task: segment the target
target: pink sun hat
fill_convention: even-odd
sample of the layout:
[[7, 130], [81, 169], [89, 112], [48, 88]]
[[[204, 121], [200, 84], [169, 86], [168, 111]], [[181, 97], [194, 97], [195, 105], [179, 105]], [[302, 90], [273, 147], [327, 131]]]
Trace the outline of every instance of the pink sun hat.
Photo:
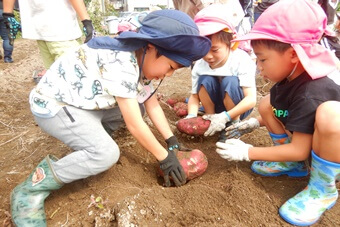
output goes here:
[[230, 31], [231, 33], [236, 34], [235, 28], [240, 22], [244, 16], [244, 13], [241, 6], [238, 1], [229, 1], [225, 4], [216, 3], [210, 5], [198, 12], [194, 18], [194, 20], [199, 29], [200, 35], [205, 36], [211, 35], [226, 29]]
[[258, 19], [249, 33], [232, 41], [240, 41], [265, 39], [274, 40], [290, 44], [296, 52], [303, 66], [312, 79], [315, 79], [326, 76], [337, 69], [338, 60], [333, 53], [318, 43], [324, 33], [328, 34], [327, 27], [327, 17], [323, 10], [318, 4], [308, 0], [282, 0], [269, 7]]

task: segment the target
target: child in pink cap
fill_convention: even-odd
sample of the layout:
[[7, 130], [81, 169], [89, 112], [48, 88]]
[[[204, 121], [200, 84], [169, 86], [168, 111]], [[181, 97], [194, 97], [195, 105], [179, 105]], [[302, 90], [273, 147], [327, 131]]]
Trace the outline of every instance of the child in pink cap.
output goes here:
[[[197, 61], [192, 71], [192, 88], [191, 95], [188, 102], [188, 118], [196, 117], [198, 112], [199, 103], [201, 102], [206, 114], [204, 118], [211, 121], [210, 126], [204, 135], [210, 136], [225, 129], [227, 124], [244, 119], [249, 115], [256, 103], [256, 97], [255, 74], [256, 68], [255, 63], [247, 53], [237, 47], [238, 43], [230, 43], [236, 36], [234, 25], [239, 23], [238, 18], [242, 18], [244, 12], [240, 11], [240, 16], [236, 15], [237, 13], [221, 4], [213, 4], [201, 10], [196, 16], [194, 20], [198, 27], [201, 35], [209, 38], [212, 42], [212, 46], [209, 52], [202, 59]], [[219, 140], [224, 141], [225, 132]]]
[[269, 147], [254, 147], [237, 139], [229, 139], [222, 143], [217, 143], [217, 152], [223, 158], [236, 161], [265, 160], [253, 162], [251, 169], [256, 173], [266, 176], [278, 176], [284, 174], [295, 177], [308, 175], [304, 161], [312, 157], [310, 180], [306, 188], [283, 204], [279, 210], [280, 216], [286, 221], [294, 225], [305, 226], [310, 225], [318, 221], [324, 211], [331, 208], [339, 197], [335, 182], [340, 175], [340, 99], [339, 72], [336, 67], [338, 61], [334, 54], [317, 43], [326, 31], [327, 19], [320, 6], [308, 0], [284, 0], [277, 3], [267, 9], [256, 22], [251, 32], [237, 40], [251, 40], [251, 44], [257, 57], [257, 65], [262, 76], [276, 83], [272, 88], [269, 95], [262, 99], [259, 106], [260, 117], [257, 119], [253, 118], [230, 127], [227, 132], [227, 136], [238, 136], [251, 131], [258, 126], [265, 126], [268, 130], [275, 146]]

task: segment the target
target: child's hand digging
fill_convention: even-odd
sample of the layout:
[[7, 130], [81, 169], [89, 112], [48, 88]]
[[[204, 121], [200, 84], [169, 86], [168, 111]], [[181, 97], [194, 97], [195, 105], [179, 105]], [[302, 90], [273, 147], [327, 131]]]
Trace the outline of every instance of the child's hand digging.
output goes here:
[[163, 179], [164, 177], [164, 183], [166, 187], [170, 187], [172, 185], [171, 184], [169, 176], [171, 176], [174, 182], [177, 187], [184, 185], [186, 182], [186, 176], [182, 166], [180, 164], [174, 152], [175, 151], [168, 151], [168, 156], [162, 161], [160, 161], [160, 167], [162, 170], [164, 174]]

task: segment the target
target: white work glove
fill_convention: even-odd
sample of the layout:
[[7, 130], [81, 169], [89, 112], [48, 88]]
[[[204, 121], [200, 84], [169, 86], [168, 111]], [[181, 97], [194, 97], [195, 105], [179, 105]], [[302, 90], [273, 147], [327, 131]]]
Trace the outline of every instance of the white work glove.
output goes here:
[[260, 125], [259, 121], [255, 118], [251, 118], [248, 120], [243, 121], [234, 124], [225, 129], [226, 133], [226, 135], [225, 133], [227, 139], [235, 138], [239, 138], [243, 135], [251, 132], [256, 129], [260, 127]]
[[227, 159], [229, 161], [250, 161], [248, 154], [248, 149], [253, 146], [249, 144], [247, 144], [242, 141], [238, 139], [229, 139], [224, 142], [226, 143], [218, 142], [216, 144], [217, 148], [216, 151], [223, 159]]
[[211, 136], [215, 134], [216, 132], [224, 130], [227, 122], [231, 121], [229, 114], [225, 111], [218, 114], [214, 114], [204, 115], [202, 118], [206, 120], [210, 120], [211, 122], [209, 127], [205, 133], [204, 132], [204, 136]]

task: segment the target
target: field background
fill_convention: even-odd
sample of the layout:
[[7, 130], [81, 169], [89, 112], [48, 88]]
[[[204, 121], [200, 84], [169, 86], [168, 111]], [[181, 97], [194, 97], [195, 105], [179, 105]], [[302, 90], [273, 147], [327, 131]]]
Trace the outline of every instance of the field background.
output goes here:
[[[179, 188], [162, 188], [162, 179], [158, 177], [156, 169], [158, 165], [154, 157], [141, 147], [124, 127], [112, 135], [120, 147], [121, 156], [117, 164], [104, 173], [68, 184], [51, 194], [44, 203], [49, 226], [290, 226], [279, 217], [278, 208], [287, 200], [303, 189], [308, 184], [308, 177], [296, 179], [284, 176], [271, 178], [258, 176], [250, 170], [251, 162], [229, 162], [219, 157], [215, 151], [217, 135], [209, 138], [193, 138], [176, 132], [175, 122], [179, 119], [170, 107], [164, 103], [168, 97], [188, 97], [191, 85], [190, 70], [186, 68], [178, 71], [170, 78], [165, 79], [159, 90], [162, 106], [176, 135], [185, 146], [202, 150], [208, 158], [209, 164], [205, 174]], [[11, 226], [8, 220], [10, 191], [18, 184], [25, 180], [38, 163], [49, 153], [60, 158], [72, 151], [62, 143], [41, 131], [34, 121], [29, 109], [28, 98], [29, 92], [35, 85], [32, 79], [32, 71], [43, 67], [36, 42], [20, 39], [15, 42], [14, 64], [4, 64], [1, 59], [0, 66], [0, 200], [0, 225]], [[243, 141], [258, 146], [270, 146], [271, 142], [264, 127], [242, 137]], [[338, 202], [331, 210], [326, 212], [316, 226], [340, 226], [340, 206]], [[268, 93], [271, 84], [257, 78], [258, 98]], [[95, 198], [101, 198], [103, 202], [97, 203], [104, 208], [91, 206], [91, 195]], [[164, 141], [151, 124], [149, 125], [165, 147]], [[256, 116], [257, 108], [251, 115]]]

